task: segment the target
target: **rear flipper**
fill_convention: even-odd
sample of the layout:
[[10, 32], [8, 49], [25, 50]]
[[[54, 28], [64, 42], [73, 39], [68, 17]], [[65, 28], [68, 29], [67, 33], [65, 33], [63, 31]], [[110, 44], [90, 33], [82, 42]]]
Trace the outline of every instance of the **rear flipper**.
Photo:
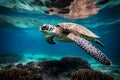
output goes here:
[[106, 54], [104, 54], [98, 49], [94, 46], [88, 41], [83, 38], [81, 38], [71, 33], [67, 36], [67, 37], [73, 41], [84, 50], [91, 56], [95, 58], [96, 60], [105, 65], [111, 65], [111, 61], [107, 58], [108, 57], [104, 55]]
[[98, 44], [105, 48], [106, 46], [100, 41], [96, 39], [94, 41]]

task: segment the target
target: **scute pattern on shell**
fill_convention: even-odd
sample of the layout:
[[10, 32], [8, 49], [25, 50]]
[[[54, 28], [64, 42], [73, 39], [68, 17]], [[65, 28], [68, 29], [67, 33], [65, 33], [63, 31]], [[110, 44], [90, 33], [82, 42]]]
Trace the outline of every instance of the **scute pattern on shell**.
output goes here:
[[75, 31], [78, 32], [78, 33], [88, 37], [95, 38], [99, 38], [99, 36], [98, 36], [92, 32], [88, 29], [84, 27], [81, 25], [73, 23], [65, 22], [67, 23], [62, 23], [58, 24], [61, 28], [66, 29], [71, 31]]

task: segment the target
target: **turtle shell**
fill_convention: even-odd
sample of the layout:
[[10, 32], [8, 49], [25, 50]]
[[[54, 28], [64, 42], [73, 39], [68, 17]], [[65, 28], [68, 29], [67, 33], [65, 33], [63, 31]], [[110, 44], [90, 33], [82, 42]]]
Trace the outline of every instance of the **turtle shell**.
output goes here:
[[63, 29], [68, 30], [72, 32], [76, 32], [80, 34], [81, 36], [81, 33], [84, 37], [85, 36], [92, 38], [99, 38], [99, 36], [98, 36], [92, 32], [88, 29], [84, 27], [83, 26], [78, 24], [72, 23], [66, 22], [68, 23], [60, 23], [58, 24], [60, 28], [61, 27]]

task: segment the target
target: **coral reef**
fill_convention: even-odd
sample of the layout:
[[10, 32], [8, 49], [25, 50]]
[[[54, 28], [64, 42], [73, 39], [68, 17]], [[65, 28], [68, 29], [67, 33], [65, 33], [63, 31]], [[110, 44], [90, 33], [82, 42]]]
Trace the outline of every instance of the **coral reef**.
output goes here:
[[26, 67], [29, 71], [30, 69], [30, 73], [33, 74], [32, 77], [33, 80], [39, 79], [44, 80], [53, 80], [53, 78], [56, 80], [61, 80], [61, 79], [63, 80], [64, 77], [65, 80], [69, 77], [68, 76], [70, 73], [79, 69], [91, 69], [91, 68], [88, 62], [78, 57], [64, 57], [60, 60], [52, 60], [48, 61], [40, 62], [37, 63], [33, 62], [26, 64], [25, 68]]
[[0, 71], [0, 80], [30, 80], [30, 76], [27, 70], [18, 68], [14, 69], [10, 68], [11, 69], [4, 69]]
[[105, 74], [102, 74], [102, 73], [98, 71], [94, 71], [90, 66], [90, 64], [86, 61], [78, 57], [65, 57], [61, 58], [61, 60], [54, 60], [39, 62], [30, 62], [24, 65], [22, 63], [16, 64], [18, 65], [11, 64], [3, 68], [2, 69], [0, 72], [0, 80], [113, 80], [113, 78]]
[[80, 70], [73, 72], [71, 76], [72, 76], [71, 79], [72, 80], [114, 80], [112, 76], [111, 78], [109, 75], [101, 73], [100, 71], [97, 71], [89, 69], [80, 69]]
[[[72, 74], [70, 73], [79, 69], [91, 69], [90, 64], [86, 61], [78, 57], [64, 57], [60, 60], [53, 60], [41, 62], [30, 62], [24, 65], [21, 63], [20, 63], [16, 65], [9, 65], [3, 68], [4, 69], [8, 69], [8, 70], [12, 68], [19, 69], [23, 69], [27, 70], [30, 74], [29, 75], [31, 76], [31, 80], [69, 80], [69, 75]], [[17, 80], [16, 78], [15, 80]]]
[[37, 65], [43, 66], [43, 70], [50, 70], [50, 74], [56, 74], [56, 75], [61, 73], [67, 71], [67, 72], [76, 70], [81, 69], [85, 69], [83, 68], [87, 69], [91, 69], [90, 66], [87, 61], [80, 59], [82, 58], [76, 57], [63, 57], [60, 61], [56, 60], [49, 61], [43, 62]]

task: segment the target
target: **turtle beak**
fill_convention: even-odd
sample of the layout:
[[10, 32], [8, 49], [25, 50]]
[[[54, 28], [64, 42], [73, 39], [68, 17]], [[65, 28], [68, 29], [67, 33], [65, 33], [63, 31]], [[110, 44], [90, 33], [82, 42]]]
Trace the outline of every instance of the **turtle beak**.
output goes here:
[[42, 27], [40, 27], [39, 30], [42, 31]]

